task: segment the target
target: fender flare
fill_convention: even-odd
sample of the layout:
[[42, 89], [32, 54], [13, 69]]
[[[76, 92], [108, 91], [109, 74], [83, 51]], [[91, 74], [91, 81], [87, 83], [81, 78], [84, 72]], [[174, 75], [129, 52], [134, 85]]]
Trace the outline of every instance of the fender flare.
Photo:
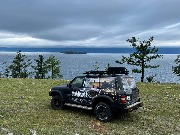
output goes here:
[[49, 92], [49, 96], [53, 96], [57, 95], [61, 97], [61, 100], [62, 98], [64, 102], [64, 99], [61, 92], [58, 90], [53, 90]]
[[97, 103], [100, 102], [105, 102], [110, 103], [110, 104], [114, 102], [112, 98], [108, 96], [104, 95], [99, 95], [95, 97], [92, 99], [92, 107], [94, 108]]

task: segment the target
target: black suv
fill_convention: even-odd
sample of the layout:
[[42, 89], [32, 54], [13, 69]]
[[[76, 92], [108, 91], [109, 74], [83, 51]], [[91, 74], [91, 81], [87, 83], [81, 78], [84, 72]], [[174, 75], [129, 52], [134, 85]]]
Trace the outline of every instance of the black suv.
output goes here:
[[126, 68], [122, 67], [111, 67], [106, 71], [90, 71], [83, 73], [86, 75], [76, 77], [68, 84], [58, 86], [51, 88], [50, 93], [49, 91], [49, 96], [52, 96], [51, 103], [52, 108], [57, 109], [61, 109], [65, 106], [63, 105], [81, 108], [91, 110], [93, 110], [97, 119], [101, 121], [106, 122], [111, 120], [114, 112], [119, 112], [117, 111], [125, 112], [129, 112], [143, 106], [143, 104], [140, 100], [139, 94], [139, 90], [136, 85], [134, 78], [130, 76], [128, 76], [128, 72]]

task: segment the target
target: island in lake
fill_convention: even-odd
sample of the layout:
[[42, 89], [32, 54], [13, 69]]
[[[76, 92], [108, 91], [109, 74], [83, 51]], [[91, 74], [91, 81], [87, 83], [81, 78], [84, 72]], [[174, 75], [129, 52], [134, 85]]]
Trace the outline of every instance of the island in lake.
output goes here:
[[87, 52], [83, 52], [75, 51], [63, 51], [65, 52], [61, 52], [59, 53], [70, 54], [87, 54]]

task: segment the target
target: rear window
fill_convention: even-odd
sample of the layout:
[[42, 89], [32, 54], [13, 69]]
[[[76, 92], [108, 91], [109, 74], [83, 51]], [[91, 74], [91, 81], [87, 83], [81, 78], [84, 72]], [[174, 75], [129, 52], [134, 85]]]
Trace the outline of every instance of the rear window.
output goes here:
[[122, 81], [124, 85], [131, 88], [131, 89], [136, 88], [136, 84], [134, 78], [132, 77], [122, 77]]

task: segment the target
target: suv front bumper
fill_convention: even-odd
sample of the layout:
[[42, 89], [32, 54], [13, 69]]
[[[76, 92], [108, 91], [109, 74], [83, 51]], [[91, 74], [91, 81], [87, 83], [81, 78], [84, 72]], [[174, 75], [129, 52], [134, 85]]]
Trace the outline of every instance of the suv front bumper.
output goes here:
[[137, 102], [135, 103], [134, 103], [126, 107], [125, 110], [128, 112], [130, 112], [134, 110], [138, 109], [138, 108], [143, 106], [143, 102]]

